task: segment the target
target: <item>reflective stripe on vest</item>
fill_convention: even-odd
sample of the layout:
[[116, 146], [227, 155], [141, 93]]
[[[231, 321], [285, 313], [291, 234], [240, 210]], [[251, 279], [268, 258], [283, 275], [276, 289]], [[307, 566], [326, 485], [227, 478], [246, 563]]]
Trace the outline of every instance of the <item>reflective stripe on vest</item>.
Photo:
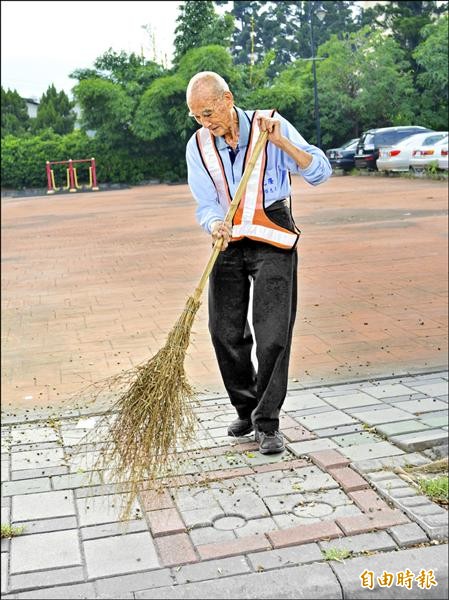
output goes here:
[[[284, 249], [290, 249], [294, 247], [298, 239], [298, 234], [276, 224], [267, 217], [264, 210], [264, 191], [263, 187], [266, 163], [266, 146], [264, 151], [259, 155], [233, 220], [232, 241], [246, 237], [271, 244]], [[231, 202], [231, 195], [220, 155], [216, 148], [213, 134], [203, 126], [196, 134], [198, 147], [205, 167], [211, 177], [217, 191], [220, 204], [226, 213]], [[257, 116], [271, 117], [274, 111], [258, 111], [254, 113], [245, 160], [245, 168], [249, 161], [259, 134], [259, 128], [257, 124]]]

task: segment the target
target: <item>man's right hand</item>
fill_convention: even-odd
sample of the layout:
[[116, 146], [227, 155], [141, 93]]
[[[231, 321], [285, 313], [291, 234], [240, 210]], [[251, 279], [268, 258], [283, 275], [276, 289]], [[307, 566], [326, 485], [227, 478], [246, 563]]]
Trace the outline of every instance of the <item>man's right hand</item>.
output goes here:
[[223, 238], [223, 242], [221, 247], [221, 251], [225, 251], [227, 247], [232, 234], [232, 227], [226, 223], [222, 221], [216, 221], [212, 226], [212, 235], [213, 243], [222, 238]]

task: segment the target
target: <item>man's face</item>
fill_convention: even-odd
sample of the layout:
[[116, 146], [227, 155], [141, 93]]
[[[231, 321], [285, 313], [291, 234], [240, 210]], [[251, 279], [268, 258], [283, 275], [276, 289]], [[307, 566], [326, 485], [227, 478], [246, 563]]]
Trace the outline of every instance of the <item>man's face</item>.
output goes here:
[[190, 111], [190, 115], [200, 124], [211, 131], [214, 136], [223, 136], [230, 131], [232, 123], [232, 117], [233, 97], [230, 91], [225, 92], [218, 96], [206, 88], [199, 88], [191, 93], [188, 104]]

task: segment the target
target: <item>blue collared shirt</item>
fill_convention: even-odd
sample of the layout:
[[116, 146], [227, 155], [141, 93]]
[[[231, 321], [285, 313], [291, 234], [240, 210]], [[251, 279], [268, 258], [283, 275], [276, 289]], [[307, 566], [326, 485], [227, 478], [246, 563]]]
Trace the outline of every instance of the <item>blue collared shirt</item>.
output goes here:
[[[315, 146], [308, 144], [295, 128], [284, 118], [276, 112], [273, 117], [281, 121], [281, 134], [289, 140], [297, 147], [313, 155], [312, 163], [305, 169], [301, 169], [295, 161], [286, 153], [270, 142], [267, 145], [267, 165], [264, 181], [265, 208], [269, 206], [276, 201], [290, 196], [291, 190], [289, 173], [299, 174], [310, 184], [317, 185], [325, 181], [330, 177], [332, 170], [329, 162], [323, 151]], [[211, 233], [211, 226], [215, 221], [224, 219], [225, 215], [223, 209], [219, 203], [217, 191], [201, 159], [194, 134], [189, 140], [186, 150], [186, 158], [188, 170], [188, 182], [191, 191], [198, 205], [196, 213], [198, 222], [206, 232]], [[247, 148], [253, 111], [245, 111], [235, 106], [239, 120], [239, 139], [236, 156], [233, 165], [230, 157], [229, 148], [223, 137], [215, 138], [216, 147], [220, 154], [225, 171], [231, 195], [234, 196], [243, 173], [244, 166], [243, 162]]]

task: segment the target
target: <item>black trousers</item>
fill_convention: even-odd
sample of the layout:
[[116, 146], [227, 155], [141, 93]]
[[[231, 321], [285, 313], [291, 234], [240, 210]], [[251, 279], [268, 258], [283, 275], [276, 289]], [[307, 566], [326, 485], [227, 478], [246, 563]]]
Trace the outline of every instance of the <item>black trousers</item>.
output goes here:
[[[288, 372], [292, 334], [297, 309], [297, 250], [284, 250], [268, 244], [245, 238], [229, 245], [226, 251], [220, 253], [209, 280], [209, 328], [222, 378], [230, 399], [240, 418], [252, 418], [255, 427], [261, 431], [271, 431], [279, 428], [279, 414], [287, 392]], [[267, 214], [273, 221], [290, 229], [294, 228], [289, 209], [283, 204]], [[257, 374], [251, 360], [251, 353], [254, 342], [247, 318], [250, 296], [251, 280], [254, 286], [253, 293], [252, 319], [255, 337], [258, 368]]]

